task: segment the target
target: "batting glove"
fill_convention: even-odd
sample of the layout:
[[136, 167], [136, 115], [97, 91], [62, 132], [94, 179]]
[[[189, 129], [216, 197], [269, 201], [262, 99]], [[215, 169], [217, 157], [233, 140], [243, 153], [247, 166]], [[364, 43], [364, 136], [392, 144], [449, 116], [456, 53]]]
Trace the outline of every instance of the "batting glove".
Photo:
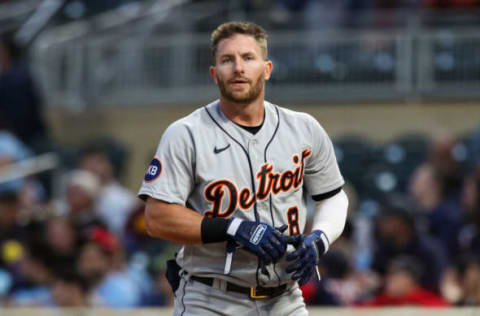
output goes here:
[[264, 264], [276, 263], [286, 252], [287, 244], [287, 236], [282, 235], [278, 230], [267, 224], [251, 221], [245, 221], [237, 218], [233, 218], [227, 228], [227, 234], [235, 241], [241, 244], [244, 249], [258, 256]]
[[296, 250], [287, 254], [287, 261], [295, 261], [287, 267], [285, 272], [292, 273], [292, 280], [298, 280], [300, 285], [305, 284], [310, 278], [319, 262], [320, 256], [322, 256], [328, 249], [329, 242], [325, 234], [321, 230], [316, 230], [306, 235], [296, 235], [288, 237], [288, 241], [287, 242], [295, 246]]

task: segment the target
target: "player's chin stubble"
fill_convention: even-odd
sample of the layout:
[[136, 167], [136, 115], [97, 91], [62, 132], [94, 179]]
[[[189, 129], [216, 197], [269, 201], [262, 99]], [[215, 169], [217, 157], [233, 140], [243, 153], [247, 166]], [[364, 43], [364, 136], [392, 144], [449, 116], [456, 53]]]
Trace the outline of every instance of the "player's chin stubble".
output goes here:
[[247, 104], [252, 102], [258, 98], [262, 91], [265, 83], [264, 74], [262, 73], [256, 80], [254, 85], [250, 87], [250, 89], [245, 93], [239, 96], [234, 94], [231, 89], [228, 88], [226, 81], [222, 80], [217, 76], [217, 81], [221, 95], [224, 98], [232, 102], [236, 103]]

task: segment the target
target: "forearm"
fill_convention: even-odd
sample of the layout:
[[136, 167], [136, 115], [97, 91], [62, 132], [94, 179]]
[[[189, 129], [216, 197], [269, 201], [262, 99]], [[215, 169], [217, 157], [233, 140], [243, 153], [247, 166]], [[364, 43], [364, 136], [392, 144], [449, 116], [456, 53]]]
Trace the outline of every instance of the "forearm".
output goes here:
[[[286, 242], [280, 233], [270, 226], [266, 224], [243, 220], [236, 218], [231, 219], [206, 217], [192, 210], [177, 204], [171, 204], [158, 200], [149, 197], [146, 204], [145, 217], [147, 231], [150, 236], [164, 239], [185, 245], [204, 244], [222, 242], [229, 240], [233, 240], [242, 244], [245, 249], [257, 255], [264, 263], [276, 262], [285, 252], [287, 247]], [[253, 233], [257, 239], [255, 243], [252, 243]]]
[[312, 230], [321, 230], [327, 237], [330, 245], [332, 243], [340, 236], [344, 229], [347, 216], [348, 202], [348, 198], [343, 190], [333, 196], [324, 200], [315, 202], [315, 207], [313, 221]]
[[176, 204], [171, 204], [151, 198], [148, 198], [145, 211], [145, 220], [148, 234], [153, 237], [165, 239], [174, 242], [182, 244], [202, 244], [201, 228], [201, 224], [204, 216], [186, 207]]

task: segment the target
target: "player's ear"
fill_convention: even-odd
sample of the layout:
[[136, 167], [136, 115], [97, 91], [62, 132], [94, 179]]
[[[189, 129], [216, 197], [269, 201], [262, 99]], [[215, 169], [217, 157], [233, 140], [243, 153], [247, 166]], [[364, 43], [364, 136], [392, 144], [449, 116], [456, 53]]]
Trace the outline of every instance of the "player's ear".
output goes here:
[[215, 72], [215, 68], [214, 66], [210, 66], [210, 67], [209, 71], [210, 75], [215, 83], [216, 85], [217, 83], [217, 78]]
[[265, 63], [265, 75], [264, 79], [267, 80], [269, 80], [273, 69], [273, 65], [272, 61], [268, 60]]

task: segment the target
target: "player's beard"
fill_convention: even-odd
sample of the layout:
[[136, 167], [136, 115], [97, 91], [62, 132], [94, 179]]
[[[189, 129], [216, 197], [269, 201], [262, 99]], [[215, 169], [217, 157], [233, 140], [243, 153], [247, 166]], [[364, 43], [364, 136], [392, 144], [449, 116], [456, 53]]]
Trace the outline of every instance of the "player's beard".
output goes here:
[[247, 104], [252, 102], [258, 98], [263, 91], [265, 83], [264, 74], [265, 73], [261, 73], [252, 85], [252, 80], [248, 80], [249, 87], [248, 91], [245, 92], [239, 95], [234, 93], [229, 87], [229, 82], [223, 80], [217, 76], [217, 81], [221, 95], [224, 98], [232, 102], [242, 104]]

